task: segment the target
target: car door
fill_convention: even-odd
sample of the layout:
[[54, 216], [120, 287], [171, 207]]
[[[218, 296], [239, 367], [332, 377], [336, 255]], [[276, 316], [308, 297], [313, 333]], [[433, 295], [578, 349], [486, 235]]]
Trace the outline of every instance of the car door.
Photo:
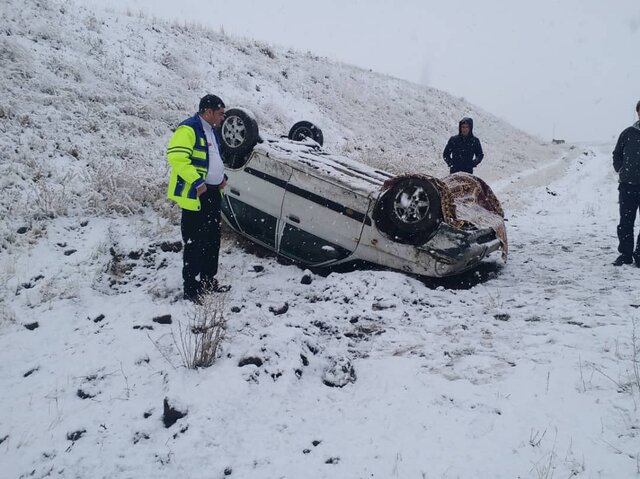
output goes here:
[[287, 185], [283, 203], [278, 254], [313, 265], [326, 265], [346, 259], [354, 252], [359, 242], [364, 223], [372, 220], [367, 216], [368, 206], [368, 199], [346, 188], [300, 170], [294, 169]]
[[292, 172], [292, 168], [274, 159], [259, 151], [254, 151], [248, 161], [238, 170], [227, 169], [228, 185], [226, 189], [226, 200], [223, 204], [223, 212], [232, 226], [251, 238], [277, 252], [277, 241], [278, 223], [281, 213], [285, 189]]

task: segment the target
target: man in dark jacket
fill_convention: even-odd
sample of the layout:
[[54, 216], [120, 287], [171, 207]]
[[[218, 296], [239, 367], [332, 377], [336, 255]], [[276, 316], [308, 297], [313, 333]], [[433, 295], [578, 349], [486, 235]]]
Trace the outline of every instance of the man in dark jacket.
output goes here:
[[634, 251], [634, 226], [636, 215], [640, 207], [640, 100], [635, 107], [639, 120], [622, 132], [619, 137], [613, 153], [613, 167], [619, 175], [619, 198], [620, 222], [617, 228], [619, 243], [618, 250], [621, 254], [614, 262], [615, 267], [625, 264], [631, 264], [635, 259], [635, 265], [640, 267], [640, 233], [637, 239]]
[[481, 144], [479, 139], [473, 135], [473, 119], [466, 117], [459, 122], [459, 134], [451, 137], [446, 146], [443, 153], [443, 157], [450, 169], [450, 173], [463, 172], [473, 174], [473, 169], [480, 164], [484, 156]]

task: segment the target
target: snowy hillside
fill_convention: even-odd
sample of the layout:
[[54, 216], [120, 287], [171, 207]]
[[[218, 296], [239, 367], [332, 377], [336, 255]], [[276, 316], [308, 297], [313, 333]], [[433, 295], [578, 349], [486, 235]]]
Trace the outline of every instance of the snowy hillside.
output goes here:
[[206, 92], [218, 93], [229, 106], [246, 106], [256, 113], [261, 128], [273, 134], [286, 134], [295, 120], [308, 119], [322, 127], [328, 149], [394, 172], [425, 171], [445, 175], [441, 152], [449, 136], [456, 132], [458, 119], [467, 114], [476, 119], [476, 133], [483, 140], [487, 158], [478, 173], [490, 181], [558, 155], [548, 147], [467, 102], [441, 92], [302, 53], [277, 50], [267, 45], [237, 40], [190, 25], [170, 25], [144, 18], [91, 13], [66, 1], [39, 2], [7, 0], [1, 6], [0, 79], [4, 92], [0, 101], [2, 164], [3, 211], [49, 216], [60, 214], [138, 212], [148, 206], [161, 210], [169, 206], [162, 196], [166, 177], [165, 148], [173, 127], [196, 109], [198, 99]]
[[[89, 12], [67, 1], [4, 0], [0, 6], [0, 145], [0, 405], [0, 476], [10, 478], [431, 478], [631, 478], [640, 475], [640, 362], [638, 268], [610, 266], [615, 257], [616, 179], [610, 165], [611, 146], [552, 149], [459, 98], [314, 56], [230, 38], [189, 25], [171, 25], [145, 18]], [[488, 156], [477, 172], [493, 186], [506, 208], [511, 257], [505, 266], [496, 257], [462, 277], [433, 282], [383, 270], [317, 274], [284, 263], [230, 234], [223, 239], [219, 275], [234, 287], [228, 294], [212, 296], [210, 309], [195, 307], [181, 300], [179, 212], [164, 199], [167, 170], [164, 151], [173, 126], [192, 111], [205, 91], [219, 93], [228, 104], [251, 107], [265, 132], [284, 134], [295, 120], [309, 119], [321, 126], [329, 149], [395, 172], [420, 171], [445, 174], [439, 152], [461, 116], [473, 115]], [[222, 312], [227, 325], [215, 365], [195, 370], [184, 368], [184, 340], [194, 319], [214, 310]], [[165, 402], [184, 416], [165, 411]]]

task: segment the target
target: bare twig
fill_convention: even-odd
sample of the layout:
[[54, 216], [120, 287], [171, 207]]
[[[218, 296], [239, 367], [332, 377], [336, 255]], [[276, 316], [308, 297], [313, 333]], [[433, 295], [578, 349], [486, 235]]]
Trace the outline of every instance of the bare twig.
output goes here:
[[591, 367], [592, 365], [593, 370], [599, 373], [604, 377], [608, 379], [614, 384], [622, 391], [626, 391], [625, 392], [629, 390], [629, 385], [627, 384], [623, 384], [620, 382], [612, 378], [603, 371], [594, 365], [592, 363]]
[[129, 399], [130, 395], [130, 390], [127, 376], [126, 375], [123, 368], [122, 362], [120, 362], [120, 369], [123, 376], [125, 380], [126, 388], [126, 398]]
[[635, 383], [640, 393], [640, 345], [638, 339], [636, 325], [636, 321], [634, 317], [632, 320], [632, 363], [634, 374], [635, 379]]
[[148, 333], [147, 334], [148, 338], [162, 356], [171, 366], [172, 367], [177, 370], [177, 369], [171, 360], [166, 354], [159, 346], [156, 341], [155, 341], [150, 337]]
[[534, 433], [532, 428], [530, 435], [529, 442], [532, 447], [539, 447], [541, 443], [542, 440], [546, 434], [547, 430], [545, 429], [541, 434], [539, 430], [538, 430]]

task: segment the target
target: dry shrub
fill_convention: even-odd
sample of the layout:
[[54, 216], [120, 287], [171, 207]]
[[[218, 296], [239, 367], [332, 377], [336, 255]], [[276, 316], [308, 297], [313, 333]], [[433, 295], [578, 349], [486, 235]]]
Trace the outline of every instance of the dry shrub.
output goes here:
[[67, 178], [71, 175], [67, 175], [57, 184], [46, 181], [39, 181], [35, 183], [34, 192], [34, 201], [35, 209], [32, 214], [36, 218], [53, 218], [67, 214], [69, 200], [69, 196], [66, 190]]
[[226, 332], [226, 319], [224, 314], [227, 297], [225, 293], [213, 293], [201, 295], [201, 304], [194, 306], [194, 310], [185, 324], [178, 322], [178, 334], [172, 333], [174, 343], [180, 354], [183, 366], [190, 369], [205, 368], [211, 366], [217, 358]]

